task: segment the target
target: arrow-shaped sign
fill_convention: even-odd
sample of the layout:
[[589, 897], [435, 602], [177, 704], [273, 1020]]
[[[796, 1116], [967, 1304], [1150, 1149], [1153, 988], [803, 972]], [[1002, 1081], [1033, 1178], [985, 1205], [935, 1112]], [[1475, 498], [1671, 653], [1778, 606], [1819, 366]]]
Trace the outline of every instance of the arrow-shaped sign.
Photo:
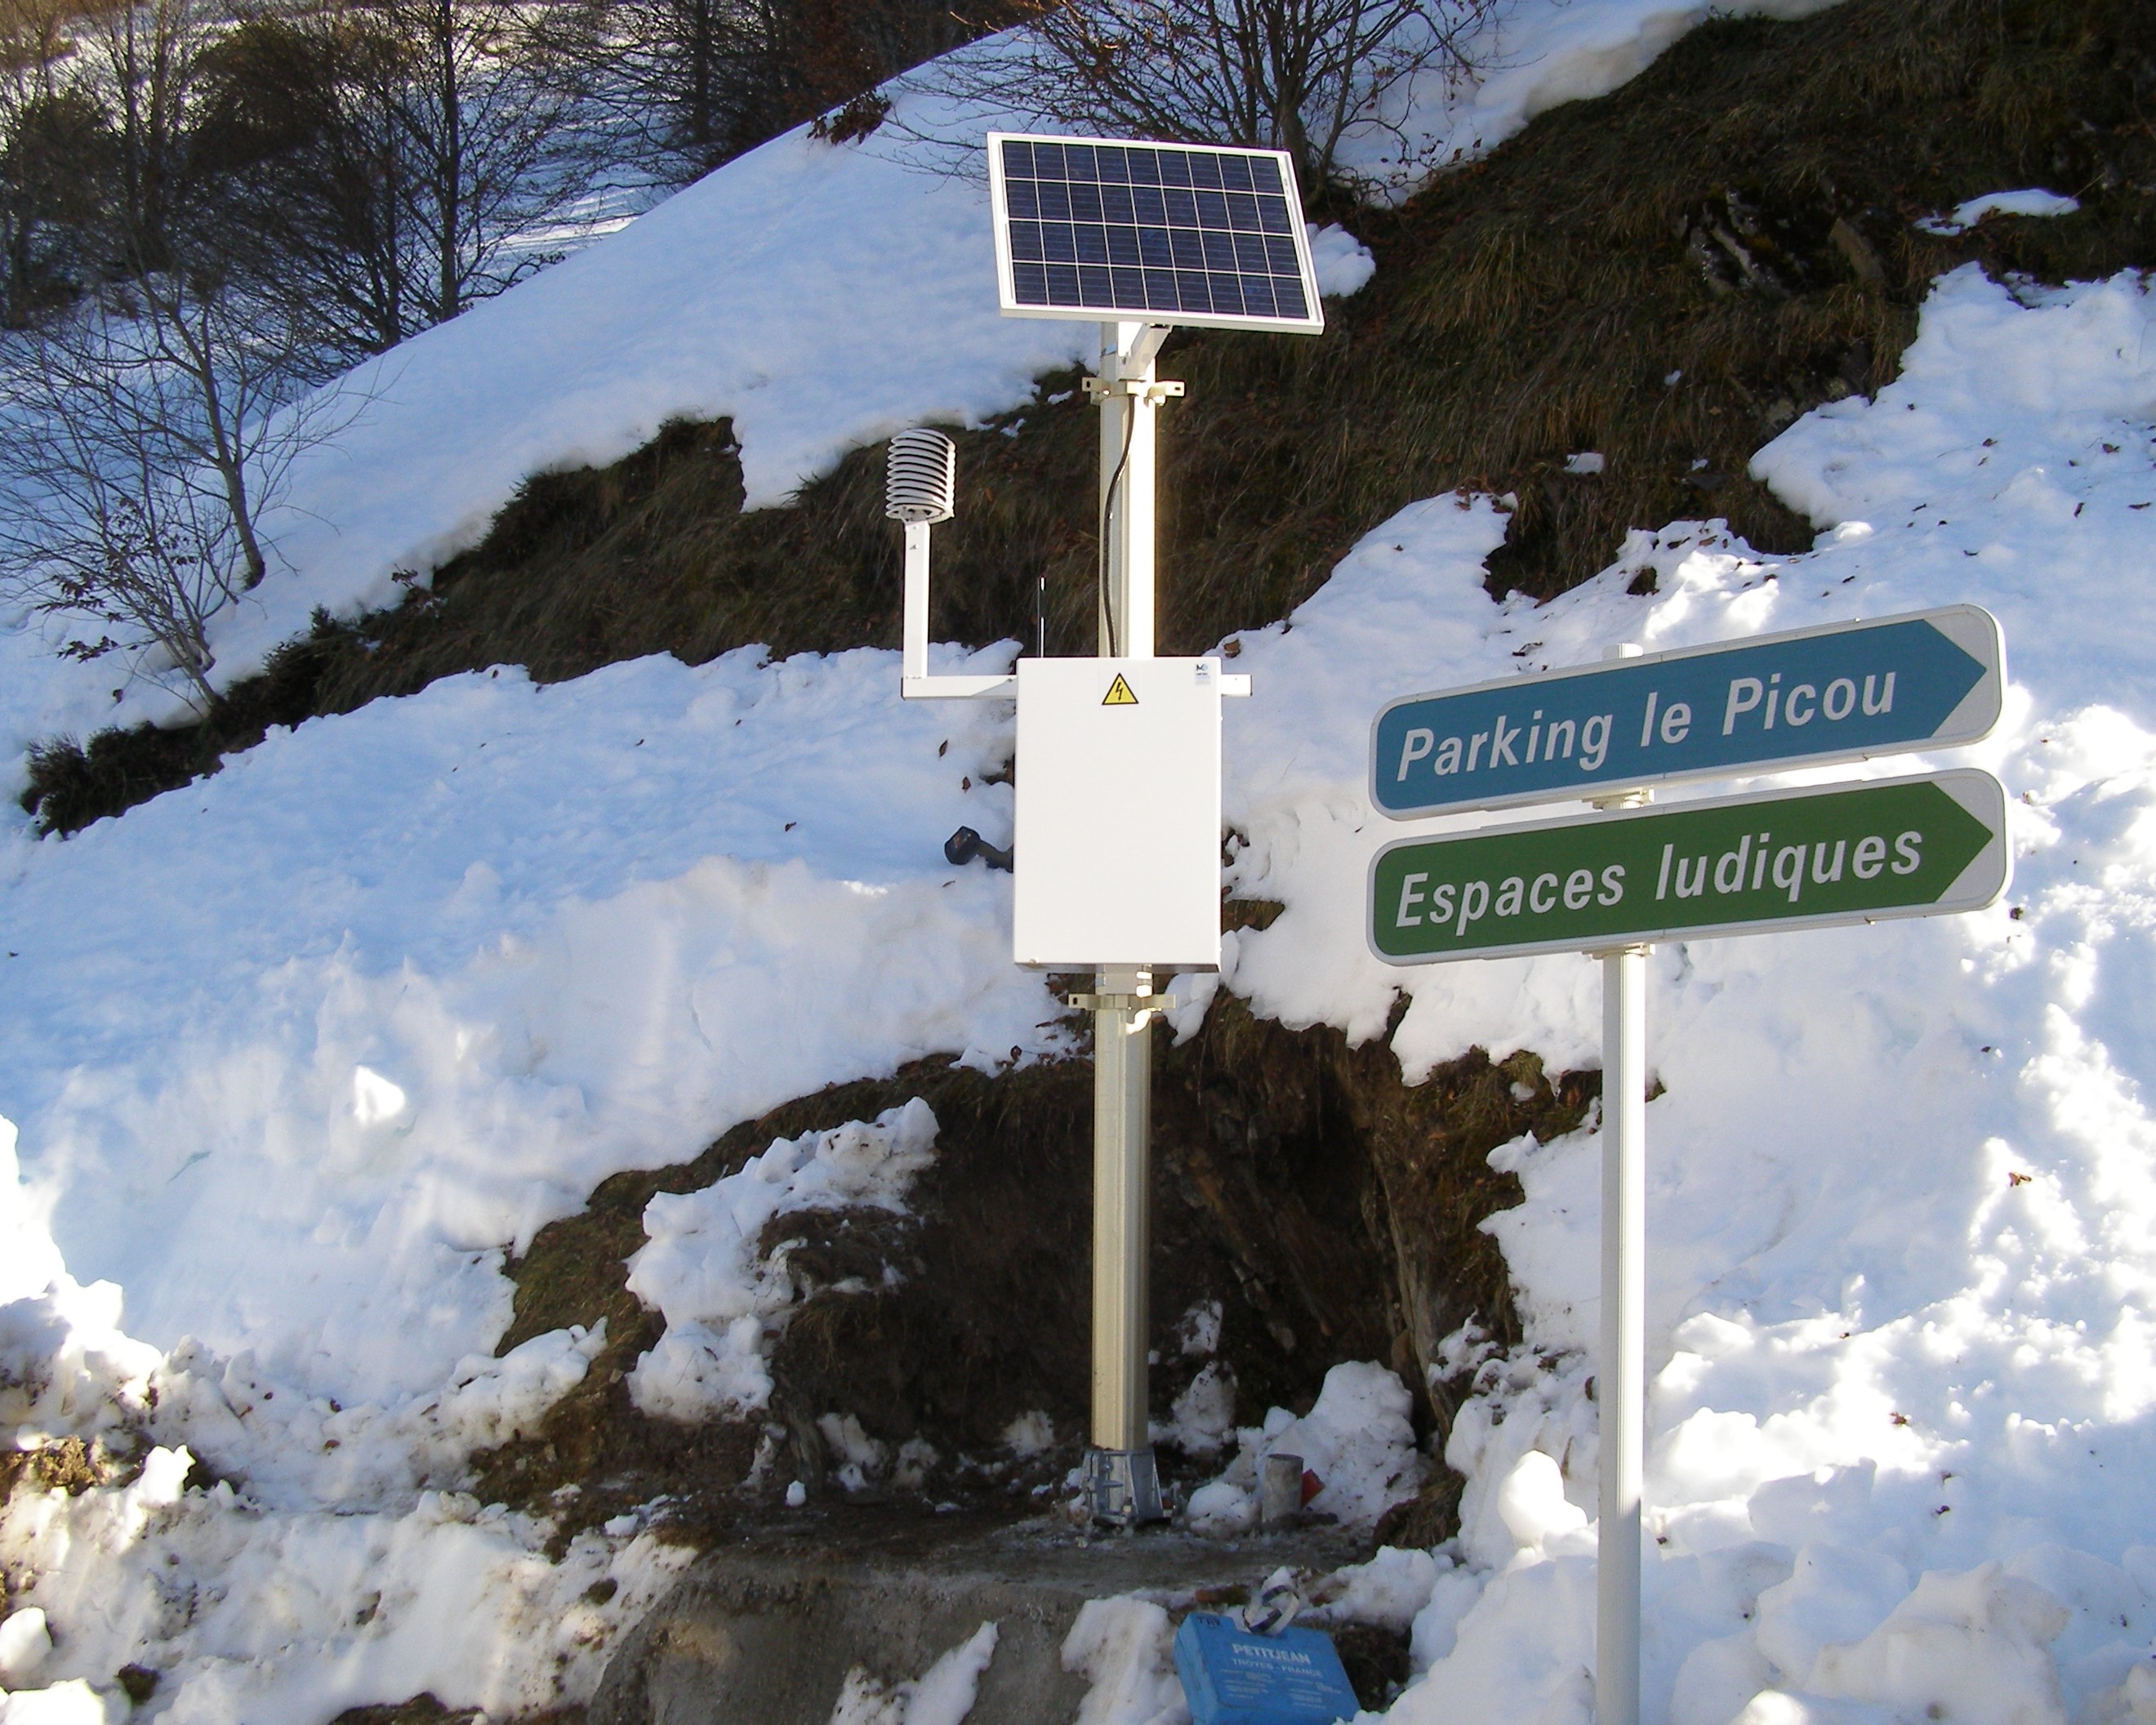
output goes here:
[[2004, 790], [1989, 773], [1960, 768], [1926, 777], [1712, 799], [1661, 809], [1612, 811], [1442, 838], [1400, 840], [1382, 850], [1371, 865], [1368, 937], [1375, 956], [1394, 965], [1599, 948], [1653, 941], [1825, 926], [1982, 909], [2004, 894], [2009, 876]]
[[1402, 699], [1385, 706], [1373, 724], [1370, 785], [1374, 806], [1395, 819], [1446, 811], [1604, 795], [1625, 787], [1963, 745], [1987, 735], [1999, 717], [2005, 679], [1998, 624], [1979, 607], [1958, 606], [1881, 620], [1840, 624], [1654, 655]]

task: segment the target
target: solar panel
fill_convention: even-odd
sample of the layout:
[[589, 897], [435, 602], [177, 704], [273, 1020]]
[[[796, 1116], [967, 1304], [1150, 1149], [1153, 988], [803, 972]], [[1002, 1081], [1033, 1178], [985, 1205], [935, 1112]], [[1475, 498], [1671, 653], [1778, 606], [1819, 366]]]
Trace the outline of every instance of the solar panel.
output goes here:
[[1007, 315], [1320, 333], [1324, 325], [1291, 162], [1283, 151], [990, 132], [988, 139], [1001, 310]]

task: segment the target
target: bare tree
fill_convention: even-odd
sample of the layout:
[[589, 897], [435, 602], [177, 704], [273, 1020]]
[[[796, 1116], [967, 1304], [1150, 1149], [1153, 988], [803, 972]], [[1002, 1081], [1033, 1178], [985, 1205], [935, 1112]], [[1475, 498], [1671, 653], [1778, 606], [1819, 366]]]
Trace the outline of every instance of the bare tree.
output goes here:
[[1342, 142], [1359, 127], [1389, 131], [1403, 151], [1409, 147], [1398, 120], [1404, 98], [1419, 79], [1470, 70], [1466, 44], [1496, 0], [1022, 0], [1028, 27], [947, 63], [932, 75], [937, 87], [963, 100], [1036, 112], [1060, 123], [1151, 137], [1285, 149], [1294, 158], [1306, 194], [1355, 177], [1341, 161]]
[[862, 94], [882, 80], [1006, 22], [1031, 0], [981, 0], [968, 18], [940, 0], [590, 0], [540, 8], [540, 25], [578, 74], [580, 101], [597, 121], [592, 142], [613, 162], [631, 166], [663, 183], [684, 184], [788, 127]]
[[347, 424], [354, 405], [331, 408], [300, 392], [300, 358], [309, 345], [305, 332], [276, 310], [214, 283], [188, 283], [176, 274], [156, 273], [100, 293], [0, 347], [0, 484], [10, 506], [0, 511], [0, 588], [39, 611], [70, 617], [99, 634], [66, 650], [88, 659], [119, 648], [154, 648], [189, 680], [198, 706], [213, 699], [208, 626], [219, 610], [265, 578], [270, 553], [259, 523], [282, 490], [293, 459]]
[[403, 186], [408, 218], [432, 264], [425, 286], [428, 321], [444, 321], [552, 260], [524, 248], [535, 228], [558, 213], [583, 189], [580, 178], [557, 144], [570, 118], [570, 95], [537, 64], [549, 50], [529, 27], [526, 7], [508, 0], [382, 0], [378, 10], [403, 52], [393, 65], [400, 78], [392, 100], [409, 170]]
[[69, 11], [63, 0], [13, 0], [0, 7], [0, 326], [18, 328], [74, 293], [85, 272], [87, 235], [98, 213], [111, 140], [100, 105], [72, 66], [73, 44], [65, 30]]
[[552, 259], [537, 235], [586, 189], [591, 163], [576, 150], [579, 92], [559, 61], [551, 26], [555, 7], [527, 8], [502, 0], [336, 0], [302, 10], [266, 4], [228, 30], [203, 59], [194, 146], [199, 170], [218, 178], [218, 212], [204, 226], [251, 279], [275, 297], [311, 308], [338, 359], [381, 351], [510, 285]]

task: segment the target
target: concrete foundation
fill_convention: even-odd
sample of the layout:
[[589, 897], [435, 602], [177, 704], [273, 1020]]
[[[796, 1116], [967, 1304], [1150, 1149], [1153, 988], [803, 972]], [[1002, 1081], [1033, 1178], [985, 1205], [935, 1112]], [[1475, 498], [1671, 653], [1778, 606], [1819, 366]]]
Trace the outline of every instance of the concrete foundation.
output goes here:
[[1110, 1536], [1081, 1543], [1065, 1527], [1037, 1522], [937, 1544], [890, 1540], [868, 1553], [805, 1528], [798, 1539], [770, 1536], [705, 1554], [616, 1650], [590, 1708], [590, 1725], [827, 1725], [849, 1671], [858, 1665], [886, 1685], [916, 1678], [991, 1620], [1000, 1634], [966, 1725], [1064, 1725], [1075, 1718], [1087, 1685], [1062, 1669], [1060, 1645], [1086, 1599], [1143, 1590], [1173, 1607], [1199, 1591], [1255, 1586], [1281, 1563], [1328, 1568], [1362, 1556], [1355, 1541], [1326, 1529], [1222, 1542], [1163, 1532]]

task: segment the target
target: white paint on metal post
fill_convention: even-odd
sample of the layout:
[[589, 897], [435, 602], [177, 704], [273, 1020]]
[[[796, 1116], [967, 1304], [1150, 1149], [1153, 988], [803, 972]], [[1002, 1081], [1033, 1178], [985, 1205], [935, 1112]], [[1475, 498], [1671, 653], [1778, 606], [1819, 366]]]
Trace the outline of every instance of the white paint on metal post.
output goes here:
[[[1091, 1430], [1087, 1481], [1092, 1508], [1102, 1518], [1127, 1522], [1158, 1518], [1161, 1512], [1148, 1433], [1150, 1015], [1106, 1006], [1096, 1010]], [[1101, 657], [1144, 660], [1154, 656], [1154, 438], [1153, 360], [1165, 332], [1136, 322], [1101, 325], [1100, 497], [1105, 532], [1098, 621]], [[1126, 996], [1151, 992], [1152, 971], [1116, 965], [1096, 973], [1099, 993]]]
[[[1645, 1188], [1646, 947], [1633, 945], [1602, 954], [1604, 1006], [1602, 1128], [1601, 1324], [1596, 1391], [1599, 1417], [1598, 1597], [1595, 1686], [1597, 1725], [1640, 1725], [1644, 1406]], [[1650, 793], [1642, 790], [1596, 801], [1598, 807], [1633, 806], [1648, 802]], [[1638, 657], [1643, 649], [1626, 642], [1606, 650], [1608, 660]]]
[[[1113, 1007], [1096, 1010], [1093, 1338], [1091, 1438], [1095, 1447], [1112, 1451], [1137, 1451], [1147, 1445], [1147, 1201], [1151, 1059], [1150, 1018]], [[1110, 966], [1096, 973], [1101, 993], [1128, 996], [1150, 992], [1151, 972], [1142, 968]]]
[[904, 523], [904, 577], [901, 676], [905, 680], [927, 679], [929, 628], [928, 584], [931, 525], [927, 521], [908, 521]]
[[1639, 1725], [1644, 1409], [1645, 951], [1635, 946], [1603, 956], [1604, 1034], [1600, 1357], [1598, 1374], [1599, 1507], [1595, 1694], [1597, 1725]]

